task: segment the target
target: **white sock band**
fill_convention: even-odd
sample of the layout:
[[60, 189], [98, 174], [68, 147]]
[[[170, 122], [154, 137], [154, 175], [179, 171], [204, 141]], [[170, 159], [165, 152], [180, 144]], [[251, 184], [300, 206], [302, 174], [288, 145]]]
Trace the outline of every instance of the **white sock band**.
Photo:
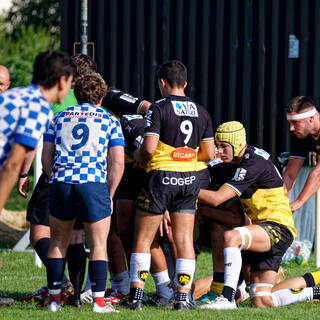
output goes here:
[[170, 279], [168, 274], [168, 270], [167, 269], [161, 272], [151, 274], [154, 280], [156, 286], [161, 285], [161, 284], [170, 282]]
[[252, 298], [262, 296], [270, 296], [271, 294], [271, 290], [273, 287], [273, 285], [268, 283], [254, 283], [250, 285], [250, 297]]
[[195, 260], [187, 259], [182, 259], [180, 258], [176, 260], [176, 273], [177, 285], [178, 287], [191, 288], [193, 277], [195, 270]]
[[100, 297], [104, 297], [105, 293], [106, 292], [103, 291], [99, 292], [92, 292], [92, 296], [93, 298]]
[[130, 276], [131, 282], [136, 282], [145, 283], [145, 281], [149, 272], [151, 260], [151, 254], [147, 253], [133, 253], [131, 254], [130, 263]]
[[[238, 231], [240, 233], [241, 241], [241, 246], [238, 248], [241, 250], [248, 250], [250, 248], [252, 241], [252, 236], [250, 231], [245, 227], [237, 227], [232, 230], [234, 230]], [[246, 243], [246, 235], [248, 238], [248, 244], [246, 248], [244, 248], [244, 247]]]
[[289, 115], [287, 112], [287, 120], [297, 120], [306, 118], [310, 117], [314, 115], [318, 112], [315, 108], [314, 108], [309, 111], [305, 112], [292, 115]]

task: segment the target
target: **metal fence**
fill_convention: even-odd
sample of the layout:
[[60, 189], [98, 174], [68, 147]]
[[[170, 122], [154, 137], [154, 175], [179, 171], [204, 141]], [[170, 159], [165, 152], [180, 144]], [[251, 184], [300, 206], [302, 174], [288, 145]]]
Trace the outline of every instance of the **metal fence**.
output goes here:
[[[249, 143], [264, 148], [272, 154], [273, 159], [283, 151], [289, 151], [289, 133], [283, 108], [295, 95], [310, 95], [318, 105], [320, 97], [320, 1], [316, 0], [89, 0], [89, 18], [88, 39], [95, 43], [95, 54], [98, 67], [108, 84], [112, 84], [137, 96], [143, 97], [152, 101], [160, 97], [155, 76], [156, 66], [169, 59], [180, 59], [188, 66], [188, 81], [187, 94], [205, 106], [213, 117], [214, 130], [222, 121], [235, 120], [243, 122], [247, 130]], [[73, 43], [80, 40], [80, 12], [81, 4], [79, 0], [61, 0], [62, 29], [61, 36], [63, 50], [73, 53]]]

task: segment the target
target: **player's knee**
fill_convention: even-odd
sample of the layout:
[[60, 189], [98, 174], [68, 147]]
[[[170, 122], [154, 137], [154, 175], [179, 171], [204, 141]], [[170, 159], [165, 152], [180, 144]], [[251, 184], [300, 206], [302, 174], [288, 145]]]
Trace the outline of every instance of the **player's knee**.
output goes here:
[[274, 305], [272, 299], [271, 292], [273, 285], [268, 283], [255, 283], [250, 285], [250, 295], [253, 306], [259, 308], [264, 308], [271, 307]]
[[223, 235], [224, 243], [224, 247], [235, 247], [239, 246], [240, 242], [240, 237], [238, 232], [234, 230], [227, 230], [229, 231], [225, 231]]

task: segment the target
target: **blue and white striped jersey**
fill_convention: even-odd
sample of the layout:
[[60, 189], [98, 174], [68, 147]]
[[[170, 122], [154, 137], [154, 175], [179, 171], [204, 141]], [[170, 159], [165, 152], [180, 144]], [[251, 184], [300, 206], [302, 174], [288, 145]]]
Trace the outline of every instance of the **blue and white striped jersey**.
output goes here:
[[8, 90], [0, 94], [0, 167], [8, 156], [14, 143], [21, 144], [33, 150], [36, 146], [37, 142], [48, 127], [53, 115], [49, 104], [44, 97], [41, 91], [36, 85], [33, 84], [25, 87], [19, 87]]
[[44, 141], [55, 143], [56, 155], [50, 179], [50, 183], [55, 182], [78, 183], [85, 183], [90, 182], [105, 183], [107, 170], [107, 153], [109, 148], [116, 146], [125, 146], [123, 135], [120, 124], [116, 118], [101, 108], [98, 108], [88, 103], [84, 103], [76, 106], [72, 106], [54, 116], [53, 122], [44, 136]]

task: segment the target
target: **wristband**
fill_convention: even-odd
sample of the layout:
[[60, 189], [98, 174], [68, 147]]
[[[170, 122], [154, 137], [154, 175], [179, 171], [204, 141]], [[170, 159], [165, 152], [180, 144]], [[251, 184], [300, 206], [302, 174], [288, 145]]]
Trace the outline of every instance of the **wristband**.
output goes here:
[[28, 173], [23, 173], [25, 174], [21, 174], [20, 173], [19, 178], [24, 178], [28, 177]]

